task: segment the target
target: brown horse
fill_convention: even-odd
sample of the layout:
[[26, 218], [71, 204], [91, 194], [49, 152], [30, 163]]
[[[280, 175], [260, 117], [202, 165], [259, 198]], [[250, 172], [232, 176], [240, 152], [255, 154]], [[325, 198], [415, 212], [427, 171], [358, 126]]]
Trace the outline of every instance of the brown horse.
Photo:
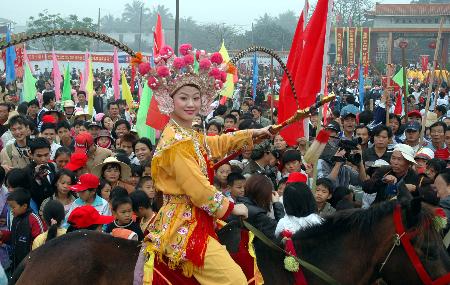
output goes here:
[[[377, 205], [370, 209], [345, 211], [326, 218], [322, 225], [314, 226], [293, 236], [293, 241], [298, 255], [327, 273], [341, 284], [369, 284], [381, 277], [389, 284], [423, 284], [407, 255], [403, 246], [394, 246], [394, 237], [397, 231], [392, 217], [399, 204], [395, 200]], [[15, 274], [13, 281], [17, 279], [17, 284], [65, 284], [132, 284], [134, 267], [138, 256], [138, 242], [114, 238], [108, 235], [95, 232], [74, 232], [51, 241], [30, 254]], [[435, 279], [450, 271], [450, 259], [443, 246], [442, 238], [432, 225], [433, 209], [414, 200], [404, 205], [399, 211], [401, 221], [408, 232], [416, 230], [411, 240], [415, 252], [431, 278]], [[293, 275], [283, 268], [284, 254], [269, 248], [256, 239], [255, 248], [258, 264], [266, 284], [293, 284]], [[302, 269], [309, 284], [326, 284], [307, 270]], [[380, 270], [382, 262], [386, 262], [382, 270]], [[388, 253], [393, 248], [392, 255]]]

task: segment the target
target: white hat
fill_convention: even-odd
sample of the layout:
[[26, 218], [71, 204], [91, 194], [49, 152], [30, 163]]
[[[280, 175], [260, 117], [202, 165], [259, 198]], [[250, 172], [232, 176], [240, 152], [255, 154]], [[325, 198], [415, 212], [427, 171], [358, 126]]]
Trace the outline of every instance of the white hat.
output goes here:
[[408, 145], [404, 144], [397, 144], [394, 148], [393, 152], [394, 151], [400, 151], [404, 159], [408, 160], [408, 161], [413, 163], [416, 164], [414, 157], [415, 153], [412, 147]]
[[377, 159], [373, 164], [371, 167], [375, 167], [375, 168], [379, 167], [391, 165], [389, 163], [382, 159]]
[[415, 158], [420, 158], [428, 160], [434, 158], [434, 153], [431, 149], [427, 148], [422, 148], [416, 153]]

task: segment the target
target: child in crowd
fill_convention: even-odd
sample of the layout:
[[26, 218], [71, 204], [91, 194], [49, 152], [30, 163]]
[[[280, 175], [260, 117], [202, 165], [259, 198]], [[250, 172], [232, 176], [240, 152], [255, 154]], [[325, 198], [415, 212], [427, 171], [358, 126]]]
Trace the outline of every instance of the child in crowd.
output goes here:
[[144, 235], [140, 227], [137, 223], [132, 220], [132, 212], [133, 214], [132, 205], [132, 200], [127, 196], [117, 196], [111, 200], [113, 215], [115, 219], [114, 221], [106, 226], [105, 232], [110, 234], [112, 230], [116, 228], [125, 228], [134, 232], [138, 235], [138, 240], [140, 241], [144, 239]]
[[9, 207], [14, 217], [12, 224], [11, 231], [5, 230], [0, 232], [0, 238], [2, 242], [9, 242], [12, 247], [12, 269], [14, 270], [19, 264], [28, 254], [31, 250], [33, 241], [37, 236], [44, 232], [47, 229], [38, 216], [31, 211], [30, 206], [31, 195], [25, 188], [17, 188], [8, 195], [7, 202]]
[[65, 169], [67, 169], [75, 173], [77, 177], [79, 177], [83, 174], [88, 173], [89, 171], [87, 167], [88, 157], [86, 153], [78, 152], [80, 153], [73, 153], [70, 158], [70, 161], [65, 165]]
[[110, 185], [104, 179], [100, 179], [100, 183], [97, 189], [96, 194], [108, 202], [110, 202], [110, 194], [112, 189]]
[[131, 174], [131, 176], [126, 182], [131, 185], [135, 188], [137, 187], [140, 179], [143, 173], [143, 167], [139, 166], [141, 165], [133, 164], [134, 163], [130, 164]]
[[150, 199], [154, 199], [156, 194], [155, 190], [153, 186], [153, 181], [151, 177], [149, 176], [143, 176], [139, 181], [137, 188], [137, 190], [141, 190], [147, 194], [147, 195]]
[[97, 189], [99, 185], [99, 178], [92, 174], [88, 173], [80, 176], [77, 184], [70, 187], [70, 190], [78, 194], [79, 198], [74, 201], [66, 217], [69, 217], [72, 211], [77, 208], [86, 205], [90, 205], [96, 209], [100, 215], [111, 215], [111, 211], [108, 202], [96, 194]]
[[156, 213], [152, 210], [152, 201], [145, 192], [141, 191], [136, 191], [130, 194], [130, 198], [132, 202], [132, 208], [136, 215], [139, 219], [139, 223], [141, 230], [145, 237], [148, 233], [148, 227], [154, 219]]
[[229, 196], [229, 191], [227, 183], [227, 178], [228, 176], [231, 172], [231, 168], [230, 164], [226, 163], [226, 164], [221, 165], [216, 171], [214, 179], [214, 184], [218, 190], [222, 191], [223, 195]]
[[125, 151], [132, 164], [139, 164], [139, 161], [133, 151], [133, 146], [137, 143], [137, 139], [133, 134], [129, 133], [124, 135], [123, 135], [118, 146], [119, 149], [121, 149]]
[[47, 231], [37, 236], [34, 240], [32, 246], [32, 251], [49, 241], [66, 233], [66, 229], [61, 227], [65, 217], [65, 212], [64, 205], [60, 202], [56, 200], [51, 200], [46, 203], [43, 212], [43, 219], [48, 227]]
[[286, 150], [283, 155], [282, 158], [282, 162], [285, 169], [288, 175], [289, 174], [295, 172], [302, 172], [301, 165], [302, 167], [302, 163], [301, 154], [296, 150]]
[[76, 208], [71, 212], [68, 218], [68, 222], [69, 226], [67, 230], [67, 233], [78, 230], [87, 230], [102, 231], [103, 226], [110, 223], [114, 220], [114, 216], [110, 216], [100, 215], [99, 213], [95, 208], [90, 205], [85, 205]]
[[62, 169], [57, 172], [53, 181], [54, 193], [51, 197], [45, 199], [42, 203], [39, 211], [39, 215], [43, 218], [43, 211], [47, 203], [52, 200], [56, 200], [62, 203], [64, 207], [65, 214], [67, 214], [72, 205], [75, 200], [75, 196], [70, 192], [70, 186], [76, 183], [76, 178], [74, 173], [66, 169]]
[[245, 185], [246, 179], [241, 173], [231, 172], [227, 177], [227, 182], [230, 196], [229, 197], [233, 202], [237, 200], [238, 197], [243, 197], [245, 193], [244, 187]]
[[[6, 183], [5, 184], [7, 188], [9, 193], [13, 192], [15, 188], [19, 188], [30, 189], [30, 182], [31, 178], [28, 172], [24, 169], [18, 168], [14, 168], [8, 172], [5, 179], [6, 179]], [[29, 206], [34, 213], [38, 214], [39, 210], [37, 205], [35, 201], [31, 198]]]
[[275, 236], [280, 236], [285, 230], [293, 234], [297, 231], [316, 224], [320, 224], [322, 222], [322, 218], [317, 213], [317, 206], [313, 195], [309, 187], [304, 183], [297, 182], [293, 183], [289, 183], [284, 190], [284, 206], [286, 215], [278, 221], [275, 231]]
[[336, 211], [331, 205], [328, 201], [332, 198], [333, 192], [333, 183], [330, 179], [326, 178], [319, 178], [316, 183], [316, 190], [314, 194], [315, 199], [317, 206], [319, 215], [322, 216], [332, 214]]

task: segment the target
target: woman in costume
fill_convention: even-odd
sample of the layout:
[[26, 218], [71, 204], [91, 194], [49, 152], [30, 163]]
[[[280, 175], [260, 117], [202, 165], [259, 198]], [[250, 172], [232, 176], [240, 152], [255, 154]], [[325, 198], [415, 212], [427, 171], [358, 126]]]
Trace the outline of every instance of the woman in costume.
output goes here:
[[152, 242], [154, 251], [167, 262], [170, 268], [181, 268], [185, 276], [194, 276], [200, 284], [248, 284], [245, 275], [226, 250], [217, 240], [215, 232], [215, 219], [227, 219], [230, 214], [247, 217], [247, 208], [242, 204], [235, 205], [211, 184], [213, 178], [212, 161], [223, 157], [232, 151], [246, 146], [252, 148], [252, 138], [263, 135], [270, 136], [268, 128], [240, 131], [219, 136], [206, 136], [192, 129], [192, 122], [197, 114], [206, 115], [210, 113], [212, 103], [226, 80], [227, 74], [224, 70], [228, 68], [218, 52], [211, 55], [201, 52], [193, 53], [191, 45], [185, 44], [180, 47], [180, 57], [175, 57], [172, 49], [168, 46], [163, 47], [159, 55], [155, 60], [156, 66], [152, 69], [148, 63], [140, 63], [139, 68], [140, 74], [147, 74], [148, 82], [161, 112], [170, 115], [170, 119], [163, 132], [154, 154], [151, 166], [151, 174], [156, 189], [163, 193], [163, 205], [149, 229], [147, 239]]

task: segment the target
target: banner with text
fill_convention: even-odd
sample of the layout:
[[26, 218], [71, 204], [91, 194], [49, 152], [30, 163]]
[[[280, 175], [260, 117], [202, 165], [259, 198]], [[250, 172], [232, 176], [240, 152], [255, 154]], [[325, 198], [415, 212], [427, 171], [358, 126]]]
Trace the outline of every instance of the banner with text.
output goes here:
[[347, 31], [348, 32], [347, 41], [347, 54], [348, 64], [349, 66], [354, 65], [355, 65], [355, 56], [356, 44], [356, 40], [357, 28], [355, 27], [349, 27]]
[[336, 53], [336, 64], [341, 65], [343, 64], [343, 58], [344, 32], [344, 28], [342, 27], [336, 27], [335, 29], [335, 33]]
[[368, 69], [370, 61], [370, 28], [366, 27], [365, 27], [361, 29], [361, 57], [362, 63], [364, 67], [364, 75], [367, 76], [368, 74]]

